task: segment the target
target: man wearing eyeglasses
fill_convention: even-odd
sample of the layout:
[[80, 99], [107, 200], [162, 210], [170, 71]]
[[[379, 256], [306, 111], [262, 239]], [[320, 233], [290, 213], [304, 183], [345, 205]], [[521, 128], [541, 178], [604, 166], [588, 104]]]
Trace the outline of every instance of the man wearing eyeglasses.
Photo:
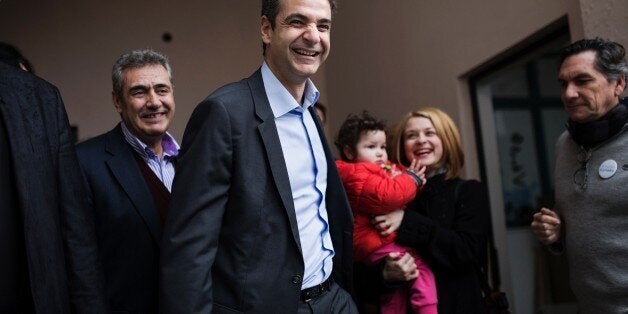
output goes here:
[[543, 208], [535, 214], [531, 227], [538, 240], [555, 252], [566, 252], [570, 267], [571, 286], [579, 301], [579, 313], [628, 313], [628, 241], [628, 166], [628, 98], [619, 99], [625, 90], [628, 71], [624, 47], [617, 43], [597, 38], [581, 40], [563, 49], [558, 77], [561, 88], [561, 98], [569, 118], [566, 131], [558, 138], [555, 177], [556, 204], [554, 210]]

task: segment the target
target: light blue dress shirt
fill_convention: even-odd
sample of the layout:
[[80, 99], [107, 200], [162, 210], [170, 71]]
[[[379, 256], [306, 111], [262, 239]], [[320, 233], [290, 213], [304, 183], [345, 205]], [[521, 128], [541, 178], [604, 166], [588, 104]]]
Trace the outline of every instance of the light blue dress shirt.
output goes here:
[[321, 140], [312, 116], [307, 109], [315, 104], [319, 96], [319, 92], [309, 79], [306, 84], [302, 106], [293, 97], [272, 72], [265, 62], [261, 69], [265, 90], [274, 116], [289, 177], [296, 214], [305, 268], [302, 285], [302, 289], [320, 284], [331, 275], [334, 252], [330, 234], [325, 199], [327, 184], [327, 166], [326, 157]]
[[121, 126], [125, 139], [141, 157], [169, 191], [171, 191], [175, 170], [173, 162], [179, 152], [179, 145], [171, 135], [167, 131], [164, 135], [162, 140], [163, 154], [163, 158], [160, 159], [147, 145], [129, 131], [122, 121]]

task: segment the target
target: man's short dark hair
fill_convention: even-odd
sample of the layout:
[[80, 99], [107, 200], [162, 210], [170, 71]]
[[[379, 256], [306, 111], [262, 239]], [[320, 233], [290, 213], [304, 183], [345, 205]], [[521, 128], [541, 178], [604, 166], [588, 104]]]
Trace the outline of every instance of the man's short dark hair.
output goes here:
[[[276, 17], [279, 11], [280, 0], [262, 0], [261, 16], [266, 16], [270, 23], [272, 29], [275, 30]], [[330, 4], [332, 14], [335, 13], [337, 8], [337, 0], [328, 0]], [[263, 42], [262, 47], [265, 53], [266, 46]]]
[[363, 111], [360, 115], [350, 114], [348, 116], [341, 126], [339, 130], [334, 143], [340, 154], [342, 160], [346, 161], [350, 161], [343, 148], [348, 147], [354, 156], [356, 152], [356, 147], [362, 133], [368, 131], [385, 131], [385, 123], [383, 120], [379, 120], [372, 116], [367, 111]]
[[4, 42], [0, 42], [0, 61], [10, 65], [21, 69], [20, 64], [29, 72], [34, 73], [34, 70], [32, 65], [21, 53], [15, 46], [9, 44]]
[[595, 68], [604, 74], [608, 81], [614, 81], [623, 76], [624, 78], [628, 78], [628, 68], [625, 57], [625, 49], [621, 44], [611, 41], [599, 38], [592, 39], [583, 39], [573, 43], [561, 50], [559, 59], [561, 66], [565, 59], [571, 56], [588, 51], [596, 51]]
[[116, 96], [122, 96], [123, 76], [124, 69], [132, 68], [138, 68], [150, 65], [161, 65], [166, 69], [171, 84], [173, 84], [172, 73], [168, 58], [163, 54], [150, 49], [143, 50], [135, 50], [124, 54], [119, 57], [112, 68], [112, 79], [113, 91]]

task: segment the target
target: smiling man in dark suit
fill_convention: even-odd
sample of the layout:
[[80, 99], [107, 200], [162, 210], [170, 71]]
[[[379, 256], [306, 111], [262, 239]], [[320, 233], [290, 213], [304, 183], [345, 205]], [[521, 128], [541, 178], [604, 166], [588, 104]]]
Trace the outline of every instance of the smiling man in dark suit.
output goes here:
[[218, 313], [229, 312], [264, 313], [352, 313], [357, 311], [350, 295], [352, 262], [352, 215], [320, 123], [313, 107], [320, 95], [310, 79], [329, 54], [333, 0], [266, 0], [262, 2], [261, 35], [264, 46], [264, 65], [250, 77], [218, 89], [195, 109], [186, 128], [174, 186], [171, 206], [164, 230], [160, 274], [160, 299], [164, 313]]
[[87, 205], [67, 117], [61, 97], [56, 87], [26, 71], [25, 60], [14, 47], [0, 43], [0, 187], [0, 288], [0, 313], [106, 313], [102, 275], [97, 258], [97, 251], [92, 214]]
[[132, 313], [157, 313], [157, 288], [159, 249], [162, 226], [169, 202], [171, 185], [174, 175], [174, 160], [178, 152], [178, 144], [167, 131], [175, 110], [171, 69], [166, 56], [151, 50], [138, 50], [122, 55], [114, 65], [112, 73], [113, 89], [112, 96], [114, 105], [122, 120], [113, 130], [78, 145], [77, 150], [88, 191], [89, 201], [94, 211], [100, 256], [104, 270], [106, 291], [111, 310]]

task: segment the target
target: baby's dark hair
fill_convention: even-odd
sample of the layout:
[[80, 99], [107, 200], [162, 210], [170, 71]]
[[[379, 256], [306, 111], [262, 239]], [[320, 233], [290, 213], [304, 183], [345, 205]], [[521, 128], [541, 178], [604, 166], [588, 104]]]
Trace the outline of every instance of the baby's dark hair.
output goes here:
[[370, 115], [368, 111], [364, 111], [360, 114], [349, 114], [341, 126], [339, 130], [334, 143], [336, 146], [343, 161], [348, 161], [352, 160], [345, 155], [344, 148], [347, 147], [350, 149], [351, 153], [355, 155], [356, 151], [356, 147], [362, 133], [366, 131], [385, 131], [386, 126], [384, 120], [379, 120]]

